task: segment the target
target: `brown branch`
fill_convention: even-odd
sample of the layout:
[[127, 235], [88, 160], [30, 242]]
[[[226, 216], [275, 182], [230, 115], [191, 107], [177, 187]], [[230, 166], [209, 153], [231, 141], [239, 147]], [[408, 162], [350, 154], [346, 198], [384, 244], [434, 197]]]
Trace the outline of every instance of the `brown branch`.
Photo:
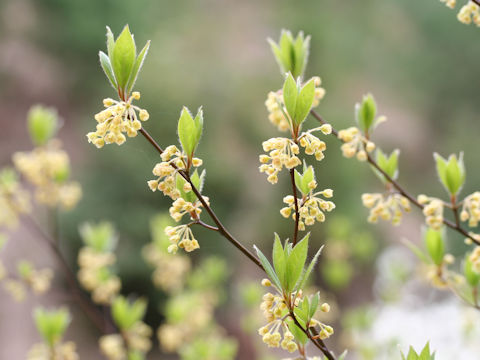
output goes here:
[[39, 235], [41, 240], [46, 244], [53, 254], [58, 263], [61, 267], [68, 284], [71, 292], [79, 305], [86, 314], [101, 333], [106, 333], [111, 329], [115, 329], [115, 325], [112, 323], [110, 317], [107, 326], [104, 322], [104, 317], [102, 312], [81, 289], [72, 270], [70, 268], [59, 248], [56, 240], [51, 238], [37, 223], [34, 219], [29, 216], [25, 216], [24, 219], [28, 226]]
[[[228, 231], [220, 221], [214, 211], [207, 203], [196, 187], [192, 182], [189, 175], [186, 171], [180, 169], [173, 163], [170, 165], [175, 168], [178, 172], [191, 186], [194, 193], [200, 201], [211, 218], [217, 226], [216, 228], [198, 220], [193, 222], [214, 231], [218, 232], [230, 242], [256, 265], [265, 272], [265, 270], [259, 260], [249, 251], [235, 238]], [[292, 312], [291, 316], [295, 322], [315, 345], [316, 347], [320, 349], [325, 356], [330, 360], [335, 360], [334, 356], [328, 349], [321, 339], [314, 339], [310, 333], [300, 325], [294, 314]], [[164, 151], [161, 147], [150, 135], [143, 127], [140, 132], [161, 155]]]
[[294, 168], [293, 168], [291, 169], [290, 170], [290, 175], [292, 186], [292, 190], [294, 199], [295, 209], [295, 218], [294, 233], [292, 245], [295, 246], [297, 242], [298, 238], [299, 222], [299, 212], [297, 194], [297, 188], [296, 188]]
[[[387, 181], [391, 183], [396, 190], [403, 196], [405, 197], [418, 208], [423, 209], [424, 205], [419, 203], [416, 198], [405, 190], [399, 183], [386, 173], [370, 155], [371, 154], [367, 154], [367, 161], [377, 170], [384, 176]], [[480, 246], [480, 241], [474, 238], [468, 231], [461, 227], [460, 223], [455, 223], [449, 220], [444, 218], [443, 223], [448, 227], [456, 231], [467, 238], [471, 239], [475, 243]], [[322, 124], [326, 124], [326, 121], [317, 113], [313, 109], [309, 112]], [[338, 132], [332, 128], [332, 132], [338, 139]]]

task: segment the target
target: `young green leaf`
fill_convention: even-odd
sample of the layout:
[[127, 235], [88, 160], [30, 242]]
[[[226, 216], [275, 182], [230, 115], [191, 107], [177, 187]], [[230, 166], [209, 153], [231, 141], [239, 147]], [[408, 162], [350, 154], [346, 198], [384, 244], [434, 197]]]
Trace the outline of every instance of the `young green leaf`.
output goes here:
[[444, 246], [443, 235], [441, 230], [436, 230], [432, 228], [428, 228], [424, 234], [424, 238], [427, 250], [428, 253], [434, 264], [438, 266], [442, 264], [445, 251]]
[[[305, 345], [309, 340], [307, 336], [303, 331], [302, 329], [297, 326], [293, 320], [289, 319], [286, 322], [290, 331], [294, 336], [295, 340], [299, 342], [301, 344]], [[304, 323], [302, 319], [297, 319], [300, 324], [304, 329], [305, 327], [305, 321]]]
[[118, 89], [118, 86], [110, 60], [107, 55], [103, 52], [99, 50], [99, 58], [101, 66], [110, 83], [114, 89]]
[[112, 316], [117, 326], [123, 331], [129, 330], [132, 326], [143, 318], [145, 314], [147, 304], [145, 300], [141, 299], [138, 299], [131, 303], [125, 298], [122, 295], [113, 300], [112, 307]]
[[272, 282], [277, 288], [279, 290], [283, 289], [282, 288], [281, 284], [278, 277], [270, 263], [262, 252], [255, 246], [254, 247], [254, 248], [265, 271]]
[[302, 274], [297, 285], [295, 290], [297, 290], [302, 289], [304, 285], [308, 280], [314, 268], [323, 249], [324, 245], [322, 245], [313, 258], [307, 268]]
[[315, 80], [311, 79], [304, 85], [300, 91], [298, 96], [295, 110], [294, 121], [295, 125], [300, 125], [306, 118], [311, 110], [314, 99], [315, 93], [315, 86], [314, 81]]
[[304, 269], [308, 251], [308, 242], [310, 234], [309, 232], [292, 250], [287, 260], [286, 271], [286, 283], [287, 285], [285, 290], [288, 292], [292, 291], [297, 283]]
[[51, 310], [47, 310], [40, 308], [36, 308], [33, 315], [36, 326], [38, 331], [48, 345], [51, 347], [59, 341], [62, 337], [71, 320], [69, 312], [65, 309]]
[[41, 146], [46, 144], [50, 139], [54, 137], [59, 127], [57, 111], [52, 108], [48, 108], [41, 105], [34, 105], [29, 111], [27, 117], [27, 124], [31, 139], [33, 143], [37, 146]]
[[279, 43], [275, 43], [272, 39], [268, 39], [272, 49], [273, 53], [283, 75], [284, 74], [290, 71], [295, 78], [302, 77], [305, 70], [308, 59], [309, 52], [310, 36], [304, 37], [303, 31], [299, 33], [295, 39], [294, 39], [290, 31], [282, 30]]
[[274, 245], [273, 246], [272, 258], [275, 271], [283, 288], [287, 287], [286, 286], [285, 276], [286, 272], [286, 255], [279, 236], [275, 233]]
[[316, 294], [312, 296], [312, 299], [310, 303], [309, 314], [309, 320], [314, 317], [314, 316], [318, 309], [320, 298], [320, 294], [318, 291]]
[[403, 242], [421, 261], [427, 264], [430, 263], [428, 256], [416, 245], [410, 241], [405, 239]]
[[362, 103], [356, 103], [355, 110], [356, 120], [359, 126], [364, 133], [367, 134], [374, 123], [375, 118], [376, 114], [376, 104], [372, 94], [368, 94], [363, 97]]
[[107, 27], [106, 25], [107, 33], [106, 35], [107, 39], [107, 48], [108, 58], [111, 59], [112, 59], [113, 55], [113, 50], [115, 45], [115, 41], [113, 33], [108, 25]]
[[128, 25], [126, 25], [115, 42], [111, 60], [118, 87], [125, 92], [127, 83], [133, 68], [136, 57], [136, 49], [134, 40], [132, 35], [130, 32]]
[[448, 161], [438, 154], [434, 152], [434, 158], [436, 163], [437, 173], [439, 177], [442, 184], [451, 196], [456, 196], [462, 187], [464, 183], [465, 179], [465, 170], [463, 160], [463, 153], [460, 153], [459, 159], [453, 154], [449, 156]]
[[148, 40], [146, 44], [139, 54], [136, 59], [127, 84], [127, 92], [130, 93], [133, 89], [133, 87], [137, 79], [139, 73], [143, 65], [144, 61], [145, 58], [148, 52], [150, 44], [150, 40], [149, 42]]
[[291, 73], [288, 73], [283, 87], [283, 95], [285, 107], [289, 116], [294, 124], [295, 122], [296, 107], [297, 105], [298, 91], [297, 84], [293, 77], [292, 77]]
[[178, 125], [178, 133], [181, 145], [184, 151], [190, 159], [192, 158], [195, 150], [201, 137], [203, 128], [203, 112], [201, 108], [198, 110], [197, 114], [194, 119], [187, 107], [183, 107], [179, 120]]
[[[382, 170], [394, 180], [398, 179], [398, 158], [400, 151], [397, 149], [392, 152], [388, 157], [382, 150], [378, 148], [376, 151], [376, 159], [377, 163]], [[372, 168], [376, 173], [379, 178], [384, 182], [387, 181], [384, 175], [373, 167]]]

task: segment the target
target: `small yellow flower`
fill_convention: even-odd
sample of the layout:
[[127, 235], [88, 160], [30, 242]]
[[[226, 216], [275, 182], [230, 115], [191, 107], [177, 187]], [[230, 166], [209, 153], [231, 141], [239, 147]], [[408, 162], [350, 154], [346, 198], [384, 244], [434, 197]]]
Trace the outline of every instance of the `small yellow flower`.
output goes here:
[[391, 221], [393, 225], [399, 225], [401, 221], [404, 212], [409, 212], [411, 209], [410, 203], [408, 199], [400, 194], [396, 193], [389, 193], [385, 195], [380, 193], [366, 193], [362, 195], [362, 201], [364, 206], [371, 210], [368, 219], [369, 222], [376, 223], [380, 218], [386, 221]]
[[340, 130], [337, 137], [345, 143], [341, 147], [342, 152], [344, 157], [351, 158], [356, 155], [359, 161], [366, 161], [367, 159], [368, 153], [372, 152], [375, 148], [375, 144], [365, 138], [359, 129], [355, 127], [351, 127], [347, 129]]
[[443, 215], [444, 203], [442, 200], [424, 195], [419, 195], [417, 199], [420, 204], [424, 205], [423, 213], [426, 218], [426, 224], [433, 228], [433, 229], [438, 230], [442, 227], [443, 221]]
[[261, 173], [266, 173], [268, 176], [267, 180], [274, 185], [278, 180], [278, 173], [284, 167], [291, 169], [301, 164], [300, 160], [297, 156], [299, 153], [299, 146], [291, 139], [278, 137], [280, 138], [272, 138], [263, 142], [263, 147], [264, 151], [270, 153], [267, 155], [261, 155], [259, 159], [262, 164], [259, 169]]
[[468, 25], [472, 23], [472, 20], [475, 25], [480, 26], [480, 7], [474, 2], [470, 0], [468, 3], [461, 8], [457, 16], [457, 19], [461, 22]]

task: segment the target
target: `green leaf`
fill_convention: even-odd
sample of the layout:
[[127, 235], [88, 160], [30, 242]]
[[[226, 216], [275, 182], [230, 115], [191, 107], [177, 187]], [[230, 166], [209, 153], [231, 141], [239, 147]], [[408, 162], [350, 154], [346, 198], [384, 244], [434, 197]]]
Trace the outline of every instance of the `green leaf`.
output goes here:
[[443, 235], [441, 230], [435, 230], [429, 227], [424, 234], [424, 238], [427, 250], [428, 253], [434, 264], [438, 266], [442, 264], [445, 251], [444, 246]]
[[51, 310], [47, 310], [40, 308], [36, 308], [33, 315], [36, 326], [38, 331], [45, 341], [50, 347], [60, 341], [69, 324], [71, 320], [70, 313], [65, 309]]
[[313, 258], [307, 268], [302, 274], [299, 280], [298, 284], [296, 288], [297, 290], [302, 289], [304, 285], [308, 280], [314, 268], [323, 249], [324, 245], [322, 245]]
[[[197, 198], [193, 191], [185, 192], [184, 187], [184, 186], [187, 182], [180, 174], [176, 174], [176, 187], [179, 191], [180, 192], [180, 196], [185, 200], [193, 203]], [[195, 174], [195, 171], [192, 176], [192, 178]], [[198, 177], [198, 172], [196, 176]]]
[[427, 264], [429, 263], [429, 260], [427, 256], [420, 248], [410, 241], [408, 240], [403, 240], [404, 244], [423, 262]]
[[374, 122], [376, 114], [376, 104], [372, 94], [368, 94], [363, 97], [362, 103], [357, 103], [355, 108], [356, 120], [362, 131], [367, 135]]
[[448, 161], [438, 154], [434, 152], [434, 158], [436, 162], [437, 173], [439, 177], [442, 184], [450, 195], [453, 196], [457, 195], [464, 183], [465, 179], [465, 170], [463, 160], [463, 153], [460, 153], [459, 159], [453, 154], [449, 156]]
[[304, 73], [307, 64], [309, 52], [310, 40], [310, 35], [305, 38], [303, 32], [299, 32], [295, 41], [294, 48], [295, 59], [292, 74], [296, 77], [302, 77]]
[[134, 325], [144, 317], [146, 310], [147, 302], [143, 299], [138, 299], [131, 303], [126, 299], [122, 296], [118, 296], [112, 303], [112, 316], [117, 326], [123, 331], [127, 331]]
[[[297, 187], [304, 195], [308, 194], [308, 190], [303, 187], [303, 177], [295, 168], [294, 173], [294, 175], [295, 183]], [[305, 192], [306, 190], [307, 192]]]
[[273, 244], [272, 258], [275, 271], [278, 277], [283, 290], [286, 286], [286, 280], [285, 276], [286, 270], [286, 257], [285, 252], [280, 240], [279, 236], [275, 232], [274, 246]]
[[320, 293], [318, 292], [312, 296], [312, 299], [310, 303], [309, 314], [309, 319], [313, 318], [318, 309], [320, 298]]
[[295, 111], [294, 122], [296, 125], [300, 125], [306, 118], [311, 110], [315, 94], [315, 86], [314, 81], [315, 80], [311, 79], [304, 85], [299, 94], [297, 100]]
[[115, 77], [112, 66], [110, 60], [107, 55], [103, 52], [99, 50], [99, 57], [101, 66], [110, 83], [115, 90], [118, 86]]
[[113, 50], [115, 45], [115, 41], [113, 33], [108, 25], [107, 27], [106, 25], [107, 33], [106, 35], [107, 39], [107, 51], [109, 59], [112, 59], [113, 55]]
[[472, 262], [471, 262], [469, 254], [467, 254], [465, 258], [464, 265], [464, 274], [467, 281], [470, 286], [474, 288], [478, 286], [480, 282], [480, 274], [474, 271]]
[[[304, 345], [309, 341], [308, 337], [307, 336], [303, 331], [303, 330], [296, 325], [293, 320], [290, 319], [286, 320], [289, 330], [291, 331], [294, 336], [296, 341]], [[305, 324], [301, 319], [297, 319], [300, 324], [303, 328], [305, 328]]]
[[203, 124], [203, 112], [200, 107], [194, 120], [188, 108], [183, 107], [178, 124], [178, 133], [181, 144], [184, 151], [190, 159], [192, 158], [195, 150], [198, 144], [202, 134]]
[[283, 90], [283, 95], [285, 107], [289, 116], [293, 123], [295, 123], [296, 105], [297, 104], [298, 92], [297, 83], [289, 72], [284, 83]]
[[272, 51], [279, 66], [282, 73], [283, 74], [290, 72], [296, 78], [302, 77], [305, 70], [308, 59], [309, 52], [310, 36], [304, 37], [303, 31], [299, 33], [295, 39], [294, 39], [290, 31], [282, 30], [279, 43], [275, 43], [272, 39], [268, 39], [269, 44], [271, 45]]
[[132, 35], [130, 32], [128, 25], [126, 25], [120, 35], [115, 42], [112, 54], [112, 63], [114, 72], [118, 87], [125, 92], [127, 83], [133, 68], [136, 57], [136, 49], [134, 40]]
[[[388, 157], [380, 148], [377, 148], [376, 153], [376, 159], [377, 163], [382, 170], [395, 181], [398, 177], [398, 157], [400, 153], [399, 149], [394, 150]], [[372, 166], [372, 168], [379, 178], [384, 182], [388, 181], [382, 173]]]
[[286, 271], [286, 291], [291, 292], [294, 288], [298, 281], [304, 269], [308, 251], [308, 242], [310, 234], [309, 232], [301, 241], [294, 246], [287, 260]]
[[148, 52], [150, 44], [150, 41], [147, 41], [146, 45], [144, 47], [141, 51], [136, 59], [131, 73], [128, 81], [127, 88], [127, 92], [130, 93], [133, 89], [133, 87], [137, 79], [139, 73], [143, 65], [144, 61], [145, 58]]
[[58, 129], [58, 118], [57, 111], [53, 108], [48, 108], [41, 105], [36, 105], [31, 107], [28, 113], [27, 118], [27, 124], [29, 132], [31, 138], [33, 143], [37, 146], [41, 146], [46, 144], [50, 139], [54, 137]]
[[307, 191], [307, 192], [303, 194], [307, 194], [310, 192], [309, 183], [316, 179], [315, 178], [314, 170], [312, 166], [309, 166], [304, 172], [302, 179], [302, 188]]
[[254, 247], [255, 251], [256, 251], [263, 268], [268, 276], [272, 282], [277, 288], [279, 290], [283, 289], [282, 288], [281, 284], [278, 277], [270, 263], [262, 252], [255, 246]]

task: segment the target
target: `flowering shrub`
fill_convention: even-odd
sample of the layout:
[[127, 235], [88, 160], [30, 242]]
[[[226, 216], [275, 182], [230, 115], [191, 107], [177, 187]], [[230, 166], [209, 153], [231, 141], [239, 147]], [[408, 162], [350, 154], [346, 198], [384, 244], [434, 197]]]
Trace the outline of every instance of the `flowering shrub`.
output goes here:
[[[266, 103], [269, 121], [273, 124], [272, 137], [262, 143], [263, 153], [259, 155], [259, 171], [265, 174], [269, 183], [276, 185], [282, 176], [290, 181], [291, 189], [283, 198], [284, 206], [276, 210], [292, 224], [292, 237], [283, 241], [277, 233], [272, 232], [273, 241], [266, 252], [255, 246], [253, 251], [245, 247], [224, 225], [216, 214], [214, 193], [203, 195], [206, 181], [206, 167], [199, 155], [204, 123], [202, 107], [193, 114], [186, 106], [181, 109], [177, 128], [178, 140], [164, 148], [153, 139], [144, 126], [149, 117], [148, 111], [138, 106], [141, 94], [134, 87], [150, 46], [149, 41], [138, 54], [131, 30], [127, 25], [116, 39], [107, 26], [107, 53], [99, 51], [100, 64], [117, 97], [103, 99], [104, 109], [95, 115], [96, 131], [87, 133], [87, 141], [100, 149], [106, 144], [124, 145], [128, 137], [143, 135], [161, 159], [151, 167], [154, 179], [144, 181], [155, 197], [162, 194], [172, 200], [168, 215], [160, 215], [151, 220], [152, 241], [142, 249], [143, 257], [153, 269], [153, 285], [170, 296], [165, 307], [165, 321], [156, 331], [144, 321], [148, 299], [127, 297], [121, 294], [122, 284], [116, 265], [116, 246], [119, 238], [112, 223], [104, 222], [83, 224], [80, 229], [83, 244], [78, 254], [78, 274], [73, 272], [59, 249], [60, 238], [55, 224], [50, 227], [38, 221], [32, 205], [55, 220], [56, 212], [74, 209], [83, 194], [80, 185], [70, 178], [70, 160], [56, 134], [59, 125], [56, 110], [34, 106], [26, 119], [34, 149], [12, 154], [13, 167], [0, 171], [0, 228], [2, 239], [22, 222], [46, 244], [57, 258], [74, 296], [87, 315], [102, 333], [97, 345], [103, 357], [112, 360], [145, 360], [155, 333], [163, 351], [179, 354], [182, 359], [234, 359], [239, 346], [223, 326], [215, 322], [214, 311], [225, 299], [221, 290], [230, 274], [224, 260], [212, 256], [195, 265], [187, 254], [202, 248], [202, 239], [197, 238], [197, 229], [202, 228], [219, 234], [233, 245], [263, 273], [261, 283], [266, 292], [255, 300], [264, 315], [258, 333], [266, 346], [281, 349], [302, 359], [346, 359], [347, 352], [332, 351], [329, 341], [337, 335], [328, 316], [333, 306], [325, 295], [310, 285], [310, 278], [322, 257], [322, 248], [331, 246], [312, 238], [306, 230], [313, 225], [328, 222], [335, 205], [333, 189], [317, 188], [327, 148], [324, 137], [337, 137], [344, 157], [368, 164], [381, 182], [378, 192], [362, 194], [361, 201], [369, 212], [367, 220], [375, 224], [380, 219], [399, 225], [406, 213], [417, 207], [425, 216], [424, 247], [407, 244], [426, 266], [425, 276], [433, 286], [454, 292], [470, 307], [480, 309], [478, 294], [480, 279], [480, 235], [476, 229], [480, 218], [480, 191], [464, 196], [460, 193], [467, 177], [462, 155], [445, 157], [433, 154], [439, 179], [446, 192], [446, 200], [425, 194], [413, 196], [400, 183], [400, 150], [386, 152], [374, 142], [375, 128], [387, 120], [377, 114], [377, 105], [372, 94], [366, 94], [354, 109], [355, 124], [337, 131], [333, 123], [326, 122], [315, 110], [326, 95], [319, 76], [305, 78], [311, 38], [300, 32], [295, 38], [289, 31], [282, 31], [279, 42], [268, 40], [283, 77], [281, 89], [268, 92]], [[48, 310], [36, 308], [33, 319], [44, 342], [32, 346], [27, 359], [78, 359], [76, 344], [62, 340], [72, 317], [66, 309]], [[24, 300], [27, 290], [41, 295], [49, 289], [53, 274], [52, 269], [38, 269], [29, 262], [19, 261], [16, 275], [0, 264], [0, 282], [16, 300]], [[447, 230], [461, 234], [471, 248], [465, 257], [458, 258], [446, 252]], [[477, 1], [471, 1], [460, 10], [458, 17], [461, 22], [480, 24], [480, 15]], [[411, 348], [403, 359], [433, 359], [428, 343], [419, 355]], [[309, 128], [306, 121], [309, 116], [316, 120], [315, 126]], [[450, 7], [455, 7], [455, 1], [444, 1]], [[331, 261], [327, 249], [326, 263]], [[315, 256], [308, 257], [312, 247]]]

